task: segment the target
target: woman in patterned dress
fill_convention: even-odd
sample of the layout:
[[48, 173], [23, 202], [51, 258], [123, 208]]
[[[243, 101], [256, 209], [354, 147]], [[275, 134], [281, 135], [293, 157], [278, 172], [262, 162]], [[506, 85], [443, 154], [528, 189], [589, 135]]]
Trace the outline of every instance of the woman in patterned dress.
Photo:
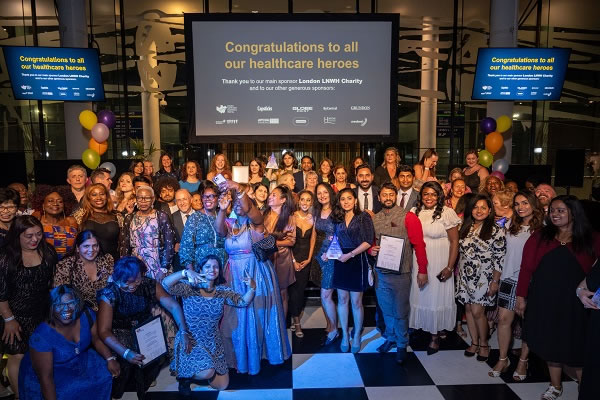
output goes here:
[[136, 352], [134, 329], [153, 318], [153, 311], [159, 303], [171, 314], [177, 323], [178, 329], [187, 349], [191, 349], [191, 342], [182, 309], [177, 301], [167, 294], [158, 282], [146, 276], [146, 265], [139, 259], [135, 257], [123, 257], [116, 262], [111, 282], [97, 294], [99, 307], [97, 320], [99, 336], [118, 358], [121, 373], [113, 382], [112, 397], [117, 399], [122, 397], [129, 379], [135, 382], [138, 399], [143, 399], [147, 390], [159, 374], [162, 364], [158, 361], [140, 369], [144, 359], [143, 355]]
[[104, 254], [101, 250], [95, 232], [88, 230], [84, 230], [77, 235], [75, 242], [74, 251], [72, 255], [66, 257], [58, 263], [54, 277], [53, 287], [57, 287], [64, 284], [69, 284], [76, 288], [81, 296], [81, 300], [90, 308], [95, 312], [99, 311], [96, 296], [97, 292], [106, 286], [108, 279], [112, 274], [114, 266], [114, 258], [109, 254]]
[[16, 398], [18, 398], [18, 374], [21, 361], [27, 350], [30, 336], [35, 329], [47, 316], [50, 304], [48, 295], [57, 258], [55, 250], [43, 238], [43, 227], [37, 218], [28, 215], [17, 217], [12, 223], [0, 252], [0, 326], [1, 339], [0, 344], [0, 354], [8, 354], [7, 368], [9, 380]]
[[494, 219], [493, 204], [488, 196], [481, 194], [476, 194], [471, 201], [472, 212], [466, 216], [459, 232], [459, 272], [457, 290], [457, 298], [460, 303], [465, 304], [468, 327], [472, 343], [464, 353], [466, 357], [472, 357], [477, 353], [477, 360], [483, 362], [487, 361], [490, 349], [488, 342], [488, 332], [489, 328], [485, 312], [485, 306], [496, 306], [496, 299], [506, 251], [506, 242], [504, 229], [495, 224]]
[[188, 269], [192, 269], [198, 261], [210, 254], [216, 255], [219, 259], [221, 265], [225, 265], [226, 255], [224, 247], [224, 237], [218, 235], [215, 229], [216, 217], [217, 213], [218, 191], [216, 187], [210, 185], [205, 187], [201, 194], [204, 207], [203, 210], [196, 212], [189, 217], [184, 228], [180, 246], [179, 254], [181, 265]]
[[44, 231], [44, 237], [47, 242], [54, 247], [57, 253], [59, 261], [72, 251], [77, 233], [78, 229], [78, 225], [76, 219], [70, 215], [74, 204], [76, 204], [75, 198], [68, 186], [57, 187], [53, 187], [46, 185], [40, 185], [36, 190], [33, 199], [33, 206], [36, 211], [32, 215], [41, 221]]
[[179, 392], [183, 395], [191, 394], [190, 385], [192, 379], [208, 379], [210, 386], [218, 390], [225, 390], [229, 382], [228, 370], [224, 351], [223, 340], [219, 331], [219, 324], [226, 304], [233, 307], [246, 307], [253, 300], [256, 289], [256, 283], [247, 275], [242, 282], [249, 288], [244, 295], [239, 294], [229, 287], [223, 285], [225, 281], [222, 275], [220, 259], [214, 255], [207, 255], [196, 264], [193, 270], [184, 269], [165, 278], [162, 283], [163, 287], [169, 294], [182, 297], [183, 301], [183, 310], [190, 334], [193, 338], [194, 346], [190, 353], [186, 351], [182, 335], [177, 335], [171, 369], [177, 372], [177, 377], [179, 381]]

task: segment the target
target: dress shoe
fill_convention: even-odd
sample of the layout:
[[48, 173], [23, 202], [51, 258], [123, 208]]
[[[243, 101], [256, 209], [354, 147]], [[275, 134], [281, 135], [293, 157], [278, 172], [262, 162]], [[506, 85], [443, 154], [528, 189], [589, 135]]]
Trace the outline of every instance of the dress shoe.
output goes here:
[[398, 347], [396, 353], [396, 362], [399, 364], [403, 364], [407, 356], [407, 353], [406, 348], [402, 348]]
[[396, 345], [395, 343], [388, 340], [386, 340], [383, 344], [378, 347], [377, 350], [380, 353], [386, 353], [394, 347], [396, 347]]
[[191, 395], [191, 387], [192, 379], [180, 378], [178, 383], [178, 390], [180, 395], [186, 397], [192, 396]]
[[324, 337], [324, 339], [321, 344], [323, 347], [326, 346], [327, 346], [335, 342], [340, 336], [336, 330], [334, 336], [330, 336], [329, 334]]

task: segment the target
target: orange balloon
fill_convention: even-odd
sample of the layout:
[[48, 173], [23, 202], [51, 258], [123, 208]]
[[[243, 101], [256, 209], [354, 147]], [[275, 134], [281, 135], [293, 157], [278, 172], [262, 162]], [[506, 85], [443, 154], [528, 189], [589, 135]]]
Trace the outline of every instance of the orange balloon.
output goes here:
[[501, 133], [496, 131], [495, 131], [488, 134], [485, 139], [485, 147], [490, 153], [494, 154], [498, 152], [503, 146], [504, 145], [503, 141], [503, 137]]
[[107, 151], [108, 147], [108, 143], [107, 141], [100, 143], [99, 143], [93, 138], [91, 138], [89, 142], [89, 143], [88, 147], [96, 152], [100, 155], [104, 154]]

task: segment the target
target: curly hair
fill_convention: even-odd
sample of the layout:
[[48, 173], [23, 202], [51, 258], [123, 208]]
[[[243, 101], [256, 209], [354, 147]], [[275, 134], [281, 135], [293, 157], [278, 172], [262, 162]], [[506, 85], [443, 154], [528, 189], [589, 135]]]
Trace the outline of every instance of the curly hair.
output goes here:
[[95, 189], [99, 189], [104, 191], [107, 199], [104, 212], [108, 214], [113, 212], [113, 203], [111, 200], [110, 194], [106, 188], [103, 184], [98, 183], [90, 185], [86, 189], [85, 194], [82, 199], [82, 204], [83, 214], [81, 218], [81, 225], [89, 218], [93, 211], [93, 208], [89, 199], [91, 191]]
[[209, 170], [209, 174], [210, 172], [217, 173], [216, 161], [219, 156], [223, 156], [225, 163], [223, 170], [224, 171], [231, 171], [232, 169], [229, 161], [224, 153], [217, 153], [212, 159], [210, 165]]
[[415, 214], [418, 216], [422, 210], [424, 206], [422, 199], [422, 194], [425, 189], [432, 189], [436, 192], [437, 196], [437, 201], [434, 212], [432, 218], [432, 224], [436, 219], [440, 219], [443, 211], [444, 203], [444, 194], [443, 190], [441, 186], [438, 182], [434, 181], [426, 181], [422, 186], [420, 191], [419, 191]]
[[43, 185], [37, 185], [32, 197], [32, 208], [40, 213], [43, 213], [43, 204], [47, 196], [52, 193], [57, 193], [62, 198], [64, 207], [64, 214], [69, 216], [78, 204], [77, 200], [71, 190], [70, 186], [66, 185], [53, 186], [41, 184]]
[[154, 184], [153, 190], [156, 193], [160, 196], [161, 190], [164, 188], [172, 188], [175, 192], [180, 189], [180, 187], [179, 183], [176, 179], [172, 177], [167, 175], [168, 176], [163, 176], [158, 179]]
[[184, 163], [181, 169], [181, 181], [186, 182], [188, 177], [187, 168], [187, 164], [191, 163], [195, 164], [197, 172], [196, 173], [196, 177], [198, 180], [202, 180], [202, 171], [200, 166], [197, 161], [193, 160], [188, 160], [188, 161]]

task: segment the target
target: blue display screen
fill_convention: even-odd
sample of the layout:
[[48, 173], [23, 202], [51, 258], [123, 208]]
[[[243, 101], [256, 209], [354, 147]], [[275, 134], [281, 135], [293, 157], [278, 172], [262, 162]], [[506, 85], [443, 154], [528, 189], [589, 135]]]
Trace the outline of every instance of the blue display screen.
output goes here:
[[2, 46], [15, 98], [19, 100], [51, 100], [74, 101], [103, 101], [105, 96], [103, 87], [98, 53], [97, 49], [83, 48], [34, 47]]
[[479, 48], [476, 71], [473, 87], [472, 100], [560, 100], [571, 49], [553, 48]]

